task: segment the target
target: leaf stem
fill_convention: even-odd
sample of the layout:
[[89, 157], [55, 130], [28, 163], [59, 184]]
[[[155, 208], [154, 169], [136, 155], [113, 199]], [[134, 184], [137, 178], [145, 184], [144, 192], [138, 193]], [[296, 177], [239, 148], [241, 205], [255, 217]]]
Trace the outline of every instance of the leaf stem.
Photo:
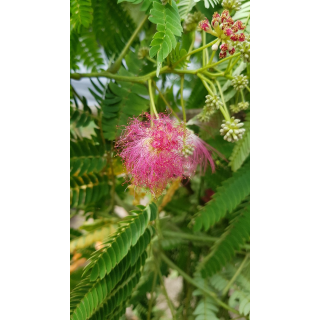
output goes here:
[[175, 238], [179, 238], [188, 240], [193, 241], [212, 242], [214, 242], [218, 240], [219, 238], [212, 237], [208, 236], [198, 236], [191, 234], [179, 232], [167, 231], [163, 231], [163, 236], [171, 237]]
[[159, 94], [159, 95], [162, 99], [173, 115], [179, 120], [181, 119], [178, 116], [167, 101], [164, 96], [160, 90], [157, 86], [155, 81], [152, 81]]
[[[212, 53], [209, 61], [208, 64], [211, 64], [213, 60], [214, 56], [217, 51], [218, 50], [213, 50], [213, 52]], [[217, 43], [218, 48], [221, 41], [220, 38], [218, 42]]]
[[173, 63], [172, 69], [189, 56], [196, 53], [201, 51], [211, 46], [218, 41], [218, 38], [213, 41], [192, 51], [188, 53], [182, 57], [176, 62], [175, 63], [174, 65]]
[[167, 301], [167, 304], [170, 310], [172, 317], [173, 320], [175, 320], [176, 319], [175, 314], [174, 306], [173, 306], [172, 302], [169, 297], [166, 289], [165, 286], [159, 265], [160, 265], [155, 259], [155, 264], [158, 274], [158, 275], [160, 279], [161, 287], [164, 295]]
[[122, 59], [123, 59], [130, 47], [132, 43], [142, 28], [144, 24], [147, 20], [148, 19], [148, 15], [144, 17], [144, 18], [137, 27], [135, 31], [133, 33], [130, 38], [121, 52], [119, 56], [112, 66], [108, 68], [107, 72], [108, 71], [112, 73], [116, 73], [119, 69], [121, 66]]
[[191, 284], [202, 291], [206, 294], [214, 299], [217, 303], [219, 305], [225, 309], [237, 314], [240, 315], [239, 311], [234, 309], [230, 307], [218, 298], [216, 294], [208, 289], [203, 287], [200, 285], [193, 279], [177, 266], [167, 257], [164, 253], [160, 252], [161, 259], [170, 267], [178, 271], [183, 278]]
[[157, 62], [157, 61], [153, 59], [148, 56], [146, 56], [146, 60], [147, 59], [153, 63], [156, 64]]
[[185, 76], [181, 76], [181, 84], [180, 88], [181, 104], [183, 116], [183, 120], [186, 124], [186, 113], [184, 104], [183, 95], [184, 78], [184, 77]]
[[241, 272], [244, 267], [246, 262], [248, 259], [250, 255], [249, 252], [245, 257], [244, 259], [235, 273], [228, 283], [224, 289], [222, 293], [222, 298], [224, 298], [228, 292], [231, 286], [234, 282], [238, 276]]
[[236, 54], [225, 58], [220, 60], [217, 62], [211, 65], [208, 65], [197, 70], [197, 72], [201, 72], [210, 68], [212, 68], [216, 66], [217, 65], [221, 64], [223, 62], [238, 56], [240, 56], [240, 53], [236, 53]]
[[[229, 121], [230, 121], [230, 116], [227, 108], [226, 105], [223, 94], [219, 81], [218, 82], [215, 78], [215, 81], [219, 90], [221, 98], [221, 99], [223, 103], [224, 108], [227, 115], [227, 116], [226, 120]], [[221, 108], [220, 110], [222, 110]]]
[[229, 70], [228, 68], [225, 72], [225, 74], [231, 73], [233, 68], [234, 68], [234, 67], [238, 62], [240, 58], [240, 56], [238, 56], [233, 63], [229, 68]]
[[[208, 79], [203, 76], [204, 75], [198, 74], [198, 77], [201, 79], [203, 83], [210, 95], [214, 96], [214, 94], [210, 87], [209, 87], [208, 83]], [[227, 121], [230, 120], [230, 115], [229, 117], [227, 110], [226, 112], [225, 108], [221, 108], [218, 110], [220, 110], [224, 117]]]
[[155, 106], [153, 94], [152, 87], [152, 81], [150, 78], [148, 81], [148, 86], [150, 98], [150, 108], [155, 115], [157, 119], [159, 119], [159, 115], [158, 114]]
[[153, 295], [155, 287], [157, 277], [157, 273], [155, 272], [154, 271], [154, 275], [152, 284], [151, 295], [148, 306], [148, 314], [147, 319], [150, 320], [151, 320], [151, 316], [153, 300], [154, 295]]

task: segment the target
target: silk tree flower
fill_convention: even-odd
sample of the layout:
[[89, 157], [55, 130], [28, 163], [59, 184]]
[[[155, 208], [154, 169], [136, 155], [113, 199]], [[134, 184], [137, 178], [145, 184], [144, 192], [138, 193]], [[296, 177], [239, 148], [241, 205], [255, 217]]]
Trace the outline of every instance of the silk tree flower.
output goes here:
[[221, 43], [220, 47], [221, 51], [219, 55], [220, 59], [226, 57], [228, 51], [230, 55], [234, 54], [237, 43], [245, 41], [246, 37], [245, 37], [244, 33], [236, 33], [240, 30], [244, 30], [246, 28], [240, 20], [234, 22], [230, 15], [228, 10], [224, 10], [221, 15], [216, 12], [212, 16], [211, 26], [207, 18], [199, 23], [199, 28], [204, 31], [213, 35], [220, 39]]
[[131, 183], [135, 186], [151, 190], [152, 194], [156, 196], [162, 193], [167, 184], [178, 178], [190, 177], [194, 175], [198, 163], [201, 167], [201, 171], [206, 170], [208, 160], [213, 170], [214, 166], [210, 153], [206, 148], [208, 145], [186, 128], [184, 124], [170, 118], [168, 115], [160, 113], [158, 119], [153, 117], [147, 113], [144, 114], [148, 121], [142, 121], [136, 118], [132, 119], [125, 128], [115, 146], [119, 151], [119, 156], [122, 158], [127, 171], [131, 176]]
[[198, 165], [200, 166], [200, 174], [203, 174], [206, 170], [209, 162], [213, 173], [215, 169], [215, 166], [212, 158], [211, 153], [216, 150], [213, 148], [196, 135], [190, 130], [186, 129], [188, 132], [185, 143], [185, 146], [192, 148], [192, 152], [189, 152], [189, 154], [185, 154], [186, 160], [184, 167], [186, 176], [192, 177], [195, 173]]

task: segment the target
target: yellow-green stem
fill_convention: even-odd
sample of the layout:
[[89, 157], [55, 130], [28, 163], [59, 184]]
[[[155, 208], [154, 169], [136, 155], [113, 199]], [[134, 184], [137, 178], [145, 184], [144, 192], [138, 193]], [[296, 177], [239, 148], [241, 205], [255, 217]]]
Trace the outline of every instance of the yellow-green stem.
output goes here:
[[183, 116], [183, 120], [186, 124], [186, 113], [184, 104], [183, 95], [184, 78], [184, 77], [185, 76], [181, 76], [181, 84], [180, 88], [181, 104]]
[[224, 289], [222, 293], [222, 297], [226, 296], [231, 286], [239, 275], [244, 267], [246, 262], [247, 261], [249, 257], [249, 253], [248, 253], [233, 276]]
[[223, 103], [223, 106], [227, 116], [226, 120], [229, 121], [230, 121], [230, 115], [226, 106], [225, 99], [224, 101], [224, 96], [219, 82], [216, 79], [215, 81], [216, 83], [220, 93], [221, 99]]
[[153, 83], [153, 84], [157, 90], [160, 96], [166, 105], [174, 116], [179, 120], [181, 119], [178, 116], [167, 101], [164, 96], [160, 90], [157, 86], [154, 80]]
[[223, 62], [238, 56], [240, 56], [240, 53], [237, 53], [237, 54], [230, 56], [220, 60], [217, 62], [213, 64], [209, 65], [208, 65], [197, 70], [197, 72], [201, 72], [210, 68], [216, 67], [215, 66], [220, 64], [223, 63]]
[[144, 24], [147, 20], [148, 19], [148, 15], [144, 17], [144, 18], [133, 33], [130, 38], [121, 52], [119, 56], [115, 62], [107, 71], [112, 73], [116, 73], [119, 69], [121, 66], [122, 59], [123, 59], [130, 47], [132, 43], [142, 28]]
[[[208, 64], [211, 64], [213, 60], [215, 54], [217, 50], [214, 50], [212, 53], [209, 61]], [[219, 40], [216, 45], [217, 45], [218, 48], [221, 41], [220, 38]]]
[[215, 40], [209, 43], [194, 50], [188, 53], [182, 57], [176, 62], [173, 64], [172, 69], [174, 69], [178, 64], [189, 56], [196, 53], [201, 51], [211, 46], [219, 40], [217, 39], [215, 39]]
[[[152, 81], [150, 78], [148, 81], [148, 85], [150, 100], [150, 110], [152, 111], [158, 120], [159, 116], [156, 109], [154, 101], [152, 86]], [[152, 112], [151, 113], [152, 115]]]

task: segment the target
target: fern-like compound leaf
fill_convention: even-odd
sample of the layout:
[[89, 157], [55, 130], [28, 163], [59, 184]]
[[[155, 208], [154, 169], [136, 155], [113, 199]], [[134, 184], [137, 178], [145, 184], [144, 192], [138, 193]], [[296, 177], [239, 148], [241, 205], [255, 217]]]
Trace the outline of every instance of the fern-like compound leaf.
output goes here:
[[109, 190], [108, 180], [107, 176], [101, 173], [99, 174], [89, 173], [91, 174], [85, 174], [81, 176], [71, 176], [70, 181], [70, 193], [71, 191], [70, 197], [71, 207], [75, 207], [79, 206], [83, 204], [86, 205], [95, 202], [99, 200], [104, 196], [108, 194]]
[[195, 222], [193, 227], [194, 231], [198, 231], [202, 229], [208, 230], [212, 226], [219, 221], [225, 216], [227, 212], [231, 212], [249, 195], [250, 191], [250, 164], [248, 161], [243, 167], [236, 172], [228, 179], [223, 182], [221, 186], [217, 188], [217, 192], [213, 195], [212, 199], [198, 212], [194, 218], [194, 222]]
[[249, 205], [246, 205], [240, 212], [240, 213], [229, 225], [224, 233], [219, 240], [211, 249], [210, 253], [199, 263], [197, 267], [197, 271], [201, 273], [203, 277], [208, 277], [220, 271], [226, 264], [229, 261], [235, 256], [235, 250], [240, 249], [240, 246], [244, 244], [250, 237], [250, 212]]
[[140, 268], [144, 265], [147, 255], [145, 251], [136, 261], [134, 265], [130, 265], [130, 255], [126, 256], [110, 274], [109, 276], [90, 285], [90, 280], [88, 276], [72, 291], [70, 300], [71, 302], [71, 320], [97, 319], [102, 310], [105, 315], [109, 314], [125, 300], [131, 292], [133, 288], [137, 283], [141, 275]]
[[150, 220], [151, 214], [150, 206], [147, 206], [144, 210], [140, 210], [138, 214], [126, 217], [125, 219], [121, 221], [121, 225], [114, 235], [109, 238], [103, 245], [104, 246], [90, 258], [90, 262], [85, 269], [84, 274], [90, 271], [91, 273], [90, 280], [94, 281], [99, 278], [101, 279], [110, 273], [123, 258], [127, 256], [129, 251], [131, 256], [131, 265], [136, 261], [137, 257], [141, 255], [143, 250], [145, 250], [151, 239], [151, 234], [147, 227]]
[[[173, 65], [178, 61], [184, 56], [188, 53], [187, 52], [184, 48], [180, 49], [180, 43], [177, 43], [176, 46], [169, 55], [170, 65]], [[187, 66], [188, 62], [184, 59], [176, 65], [176, 68], [182, 68]]]
[[106, 164], [106, 159], [104, 155], [105, 151], [104, 146], [95, 144], [92, 140], [84, 138], [82, 140], [70, 141], [70, 174], [72, 175], [77, 174], [75, 175], [81, 176], [87, 173], [95, 172], [99, 173]]
[[148, 19], [153, 23], [157, 24], [157, 31], [153, 37], [151, 44], [151, 48], [149, 54], [151, 58], [157, 55], [157, 76], [159, 75], [162, 63], [176, 45], [177, 44], [176, 37], [180, 37], [183, 30], [181, 26], [179, 12], [175, 1], [172, 1], [172, 7], [168, 2], [166, 5], [162, 5], [160, 1], [158, 0], [153, 2], [153, 7], [150, 12], [152, 16]]
[[180, 0], [177, 4], [178, 9], [181, 20], [184, 20], [189, 12], [190, 12], [195, 5], [196, 4], [194, 0]]
[[83, 249], [93, 244], [98, 241], [102, 241], [109, 236], [115, 232], [116, 228], [116, 226], [111, 224], [112, 225], [107, 225], [100, 228], [98, 228], [92, 231], [74, 238], [70, 243], [70, 253], [74, 252], [76, 250]]
[[[149, 101], [142, 96], [148, 96], [148, 92], [145, 86], [137, 83], [121, 82], [120, 81], [116, 83], [110, 83], [106, 88], [101, 82], [100, 85], [95, 85], [95, 90], [89, 89], [102, 109], [102, 128], [105, 140], [113, 140], [118, 136], [121, 131], [121, 126], [127, 125], [128, 121], [130, 117], [137, 116], [149, 108]], [[131, 75], [139, 73], [143, 71], [144, 62], [138, 59], [134, 53], [130, 52], [127, 56], [126, 60], [129, 70], [121, 69], [119, 74], [124, 75]]]
[[71, 27], [79, 32], [80, 32], [80, 27], [83, 26], [87, 28], [89, 27], [92, 21], [93, 15], [92, 17], [92, 12], [93, 12], [91, 4], [91, 0], [72, 0], [71, 3], [71, 9], [70, 7], [71, 15]]

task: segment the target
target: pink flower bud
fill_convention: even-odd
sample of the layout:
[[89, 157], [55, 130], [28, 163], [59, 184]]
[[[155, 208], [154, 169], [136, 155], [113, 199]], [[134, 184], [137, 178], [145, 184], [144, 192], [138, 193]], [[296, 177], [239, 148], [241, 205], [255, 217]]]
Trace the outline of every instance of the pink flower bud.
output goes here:
[[212, 18], [215, 19], [219, 19], [220, 21], [220, 16], [218, 12], [216, 12], [214, 13]]
[[237, 24], [234, 24], [231, 29], [232, 29], [234, 33], [238, 32], [239, 29], [238, 28]]
[[220, 20], [219, 22], [220, 18], [219, 20], [217, 19], [213, 19], [211, 23], [212, 27], [215, 28], [219, 26]]
[[234, 41], [238, 41], [238, 34], [232, 34], [230, 37], [231, 40]]
[[227, 52], [225, 51], [221, 51], [219, 55], [220, 60], [221, 58], [225, 58], [227, 54]]
[[240, 30], [244, 30], [245, 28], [245, 27], [242, 22], [242, 21], [239, 20], [234, 23], [238, 28]]
[[233, 33], [232, 29], [228, 28], [227, 28], [223, 30], [225, 35], [227, 36], [231, 36]]
[[206, 32], [211, 29], [210, 26], [208, 19], [207, 18], [199, 22], [199, 26], [201, 30], [206, 31]]
[[222, 44], [220, 47], [221, 51], [225, 52], [226, 51], [228, 50], [228, 47], [226, 43]]
[[244, 33], [240, 33], [242, 34], [239, 34], [238, 39], [238, 41], [242, 42], [245, 41], [245, 37]]
[[235, 53], [235, 48], [233, 47], [230, 51], [229, 49], [229, 54], [232, 55]]

